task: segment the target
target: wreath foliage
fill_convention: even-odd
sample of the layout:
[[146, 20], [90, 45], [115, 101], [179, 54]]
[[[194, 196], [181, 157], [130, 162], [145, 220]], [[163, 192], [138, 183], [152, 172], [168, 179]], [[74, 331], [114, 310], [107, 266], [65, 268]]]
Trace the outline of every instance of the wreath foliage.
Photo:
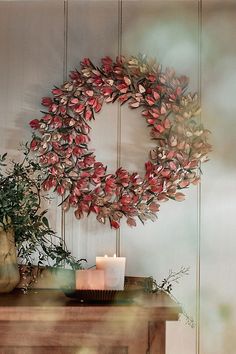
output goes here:
[[[199, 173], [200, 163], [207, 160], [207, 155], [211, 148], [207, 140], [209, 131], [203, 127], [199, 119], [200, 108], [197, 94], [187, 92], [188, 80], [187, 76], [177, 76], [173, 69], [162, 70], [161, 66], [155, 61], [142, 56], [127, 58], [123, 56], [113, 61], [109, 56], [101, 59], [102, 65], [98, 68], [86, 57], [81, 63], [81, 71], [75, 70], [71, 72], [69, 80], [52, 90], [53, 97], [43, 97], [42, 104], [46, 108], [41, 119], [35, 119], [30, 122], [30, 126], [35, 130], [30, 146], [32, 151], [37, 151], [39, 162], [45, 172], [45, 179], [41, 186], [46, 190], [53, 188], [59, 195], [63, 196], [63, 207], [65, 211], [71, 207], [75, 208], [75, 216], [79, 219], [85, 214], [95, 213], [98, 221], [104, 224], [108, 218], [112, 228], [119, 228], [121, 217], [126, 217], [129, 226], [136, 226], [137, 217], [144, 223], [148, 219], [155, 220], [160, 207], [159, 202], [171, 199], [179, 201], [184, 200], [184, 195], [181, 190], [199, 182]], [[107, 173], [107, 167], [101, 162], [97, 161], [94, 152], [89, 149], [90, 135], [91, 128], [89, 123], [102, 108], [104, 103], [114, 103], [116, 100], [121, 104], [127, 103], [131, 109], [137, 109], [141, 118], [146, 120], [154, 145], [145, 164], [145, 176], [141, 176], [136, 172], [131, 173], [120, 166], [114, 173]]]

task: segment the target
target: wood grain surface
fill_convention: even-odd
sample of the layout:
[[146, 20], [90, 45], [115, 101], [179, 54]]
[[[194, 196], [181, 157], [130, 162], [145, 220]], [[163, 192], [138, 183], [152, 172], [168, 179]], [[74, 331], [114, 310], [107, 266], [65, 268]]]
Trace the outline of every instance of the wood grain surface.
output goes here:
[[17, 288], [13, 293], [0, 295], [0, 354], [15, 354], [19, 348], [19, 353], [26, 354], [33, 352], [37, 354], [60, 353], [70, 354], [74, 353], [99, 354], [108, 354], [112, 353], [123, 354], [155, 354], [165, 354], [165, 320], [177, 320], [181, 309], [165, 294], [146, 294], [142, 292], [130, 303], [118, 302], [107, 304], [84, 304], [68, 298], [59, 290], [30, 290], [27, 295]]

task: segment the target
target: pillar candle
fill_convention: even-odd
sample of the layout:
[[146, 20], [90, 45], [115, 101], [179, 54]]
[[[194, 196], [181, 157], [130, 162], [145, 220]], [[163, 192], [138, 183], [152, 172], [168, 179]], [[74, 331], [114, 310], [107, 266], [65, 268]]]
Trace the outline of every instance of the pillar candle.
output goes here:
[[103, 290], [104, 288], [104, 271], [102, 270], [93, 270], [89, 269], [91, 270], [77, 270], [76, 273], [76, 289], [85, 290], [91, 290], [89, 289], [98, 290]]
[[116, 290], [123, 290], [124, 288], [125, 266], [126, 258], [124, 257], [116, 257], [116, 254], [112, 257], [108, 257], [106, 254], [104, 257], [96, 257], [96, 269], [100, 270], [104, 270], [105, 289]]

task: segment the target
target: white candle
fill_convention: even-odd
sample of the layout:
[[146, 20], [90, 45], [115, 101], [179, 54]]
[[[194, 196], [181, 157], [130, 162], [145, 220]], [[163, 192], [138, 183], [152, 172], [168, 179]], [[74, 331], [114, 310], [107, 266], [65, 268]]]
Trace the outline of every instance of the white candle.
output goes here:
[[103, 290], [104, 288], [104, 271], [102, 270], [97, 270], [93, 269], [95, 270], [77, 270], [76, 273], [76, 289], [85, 290], [91, 290], [89, 289], [98, 290]]
[[96, 257], [96, 269], [100, 270], [104, 270], [105, 282], [105, 289], [116, 290], [123, 290], [124, 288], [125, 265], [126, 259], [125, 257], [116, 257], [116, 254], [112, 257], [108, 257], [106, 254], [104, 257]]

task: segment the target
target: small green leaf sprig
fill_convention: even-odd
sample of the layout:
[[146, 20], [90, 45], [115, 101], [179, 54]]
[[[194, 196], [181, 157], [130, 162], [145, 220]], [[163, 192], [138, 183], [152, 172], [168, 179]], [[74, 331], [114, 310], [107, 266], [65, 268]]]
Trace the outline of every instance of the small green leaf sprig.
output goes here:
[[178, 284], [180, 279], [184, 276], [189, 275], [189, 267], [183, 267], [183, 266], [177, 271], [169, 270], [169, 273], [167, 277], [166, 277], [159, 283], [152, 277], [147, 278], [147, 280], [145, 286], [145, 290], [146, 292], [155, 293], [157, 294], [161, 292], [167, 293], [182, 309], [182, 315], [185, 319], [186, 323], [191, 327], [194, 328], [195, 324], [193, 318], [190, 316], [188, 314], [183, 307], [183, 306], [172, 293], [173, 288], [173, 284]]

